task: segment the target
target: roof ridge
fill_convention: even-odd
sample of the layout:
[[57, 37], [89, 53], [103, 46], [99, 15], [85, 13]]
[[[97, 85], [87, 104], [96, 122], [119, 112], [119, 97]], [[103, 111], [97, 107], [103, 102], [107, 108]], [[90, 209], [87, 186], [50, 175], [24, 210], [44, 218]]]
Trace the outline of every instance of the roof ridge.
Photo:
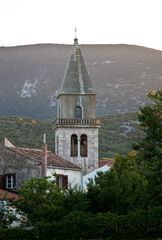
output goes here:
[[[35, 151], [42, 152], [42, 151], [41, 147], [40, 149], [34, 148], [20, 147], [16, 147], [18, 146], [14, 147], [10, 147], [8, 148], [18, 149], [26, 150], [29, 151], [27, 150], [31, 151], [29, 150], [33, 151], [31, 150]], [[53, 152], [51, 150], [47, 150], [48, 153], [52, 152], [51, 153]]]
[[[47, 169], [48, 167], [49, 166], [73, 169], [80, 169], [80, 167], [73, 163], [67, 160], [62, 157], [57, 155], [51, 151], [48, 151], [47, 160]], [[28, 158], [36, 162], [41, 164], [42, 154], [42, 153], [41, 149], [35, 149], [25, 148], [17, 147], [13, 148], [9, 147], [10, 148], [6, 147], [10, 150]], [[32, 156], [32, 152], [33, 150], [33, 154]], [[35, 155], [34, 153], [35, 151]]]

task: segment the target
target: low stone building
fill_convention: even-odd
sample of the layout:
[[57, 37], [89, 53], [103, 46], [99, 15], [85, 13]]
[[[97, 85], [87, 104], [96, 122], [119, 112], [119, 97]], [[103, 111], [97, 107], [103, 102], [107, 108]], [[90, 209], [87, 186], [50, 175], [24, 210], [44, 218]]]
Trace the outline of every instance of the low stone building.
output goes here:
[[67, 188], [69, 184], [73, 187], [76, 186], [82, 188], [82, 173], [81, 168], [70, 162], [62, 158], [47, 150], [47, 147], [43, 147], [42, 149], [38, 149], [24, 148], [18, 147], [12, 144], [9, 140], [5, 138], [4, 142], [0, 144], [0, 189], [13, 190], [18, 190], [25, 181], [30, 179], [34, 177], [36, 178], [40, 178], [44, 176], [55, 176], [56, 182], [59, 186]]

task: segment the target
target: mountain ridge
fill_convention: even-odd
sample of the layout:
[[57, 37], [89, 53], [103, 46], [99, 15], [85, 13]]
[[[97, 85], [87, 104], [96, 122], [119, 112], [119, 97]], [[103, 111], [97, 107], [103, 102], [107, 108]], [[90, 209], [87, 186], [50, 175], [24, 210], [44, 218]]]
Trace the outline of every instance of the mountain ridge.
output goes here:
[[[1, 101], [0, 115], [12, 116], [13, 115], [18, 115], [42, 119], [50, 119], [54, 120], [56, 116], [56, 96], [61, 84], [71, 52], [72, 45], [60, 44], [34, 44], [21, 46], [0, 47], [0, 103]], [[146, 95], [150, 90], [162, 88], [162, 51], [135, 45], [119, 44], [95, 44], [91, 45], [87, 44], [80, 45], [94, 89], [97, 95], [97, 115], [108, 115], [135, 111], [148, 102]]]
[[[102, 43], [103, 44], [97, 43], [99, 44], [93, 43], [94, 44], [81, 43], [80, 45], [80, 43], [78, 44], [82, 47], [87, 46], [120, 46], [137, 47], [138, 49], [140, 48], [150, 50], [162, 52], [162, 50], [161, 49], [151, 48], [153, 47], [148, 47], [141, 45], [132, 44], [122, 43], [116, 43], [112, 44]], [[5, 45], [0, 46], [0, 48], [19, 48], [29, 46], [29, 47], [34, 46], [49, 45], [64, 46], [68, 46], [72, 47], [73, 46], [72, 44], [60, 43], [35, 43], [31, 44], [24, 44], [20, 45], [4, 46]]]

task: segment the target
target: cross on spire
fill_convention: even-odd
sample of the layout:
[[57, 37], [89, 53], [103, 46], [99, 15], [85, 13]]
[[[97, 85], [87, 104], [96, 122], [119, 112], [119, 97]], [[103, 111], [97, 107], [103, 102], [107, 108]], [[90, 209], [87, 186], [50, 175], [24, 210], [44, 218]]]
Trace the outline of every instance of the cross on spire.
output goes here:
[[75, 26], [75, 38], [77, 38], [77, 28]]
[[77, 32], [77, 28], [75, 26], [75, 33], [74, 44], [77, 45], [78, 45]]

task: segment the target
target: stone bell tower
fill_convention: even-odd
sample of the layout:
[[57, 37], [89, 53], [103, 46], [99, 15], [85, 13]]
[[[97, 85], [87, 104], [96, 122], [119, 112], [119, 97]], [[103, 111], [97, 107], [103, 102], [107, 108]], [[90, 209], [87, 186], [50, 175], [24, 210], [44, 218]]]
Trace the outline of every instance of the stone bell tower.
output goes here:
[[57, 97], [57, 117], [55, 131], [55, 153], [60, 156], [69, 161], [81, 167], [84, 174], [92, 171], [98, 168], [98, 129], [100, 126], [100, 122], [96, 118], [96, 94], [93, 92], [91, 83], [81, 51], [78, 43], [78, 39], [75, 37], [73, 47], [69, 62], [65, 74], [60, 90]]

